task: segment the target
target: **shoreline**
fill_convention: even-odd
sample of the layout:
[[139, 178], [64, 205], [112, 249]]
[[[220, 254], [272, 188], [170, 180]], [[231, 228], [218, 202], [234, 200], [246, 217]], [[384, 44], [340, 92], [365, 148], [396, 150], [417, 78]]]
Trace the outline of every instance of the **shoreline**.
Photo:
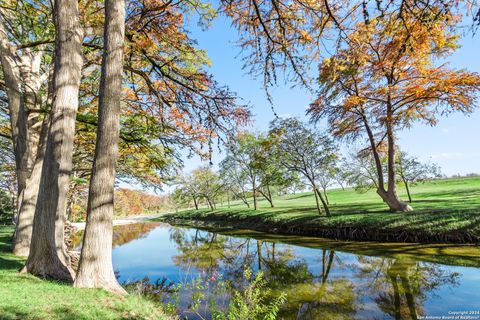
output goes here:
[[[163, 214], [155, 214], [157, 215], [139, 216], [126, 217], [122, 219], [116, 219], [111, 222], [113, 222], [113, 226], [125, 225], [138, 223], [145, 222], [151, 220], [159, 219]], [[77, 231], [85, 230], [86, 222], [73, 222], [69, 224]]]
[[366, 241], [379, 242], [437, 244], [461, 244], [476, 245], [480, 244], [480, 235], [476, 234], [472, 234], [461, 230], [456, 230], [455, 232], [433, 233], [422, 230], [410, 230], [399, 228], [389, 228], [382, 229], [375, 226], [369, 227], [358, 224], [327, 226], [316, 223], [305, 223], [282, 221], [265, 218], [258, 216], [250, 216], [236, 217], [232, 212], [216, 212], [208, 214], [200, 212], [191, 214], [166, 214], [152, 220], [168, 223], [173, 225], [198, 227], [217, 228], [248, 229], [272, 234], [296, 236], [305, 236], [323, 238], [334, 240], [351, 241]]

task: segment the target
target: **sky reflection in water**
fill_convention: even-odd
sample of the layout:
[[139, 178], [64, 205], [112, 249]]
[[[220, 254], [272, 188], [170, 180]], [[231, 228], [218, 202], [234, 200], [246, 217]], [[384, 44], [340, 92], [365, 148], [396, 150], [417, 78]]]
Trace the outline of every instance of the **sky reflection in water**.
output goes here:
[[[114, 237], [113, 261], [115, 270], [119, 272], [120, 282], [132, 282], [147, 277], [153, 282], [164, 277], [171, 281], [185, 283], [200, 274], [209, 276], [218, 273], [235, 285], [241, 282], [244, 264], [255, 270], [262, 269], [272, 293], [287, 292], [288, 300], [281, 311], [281, 318], [288, 319], [414, 319], [424, 315], [447, 315], [449, 311], [480, 311], [480, 251], [479, 247], [431, 246], [435, 248], [421, 246], [385, 244], [387, 248], [376, 248], [381, 244], [345, 243], [309, 238], [271, 236], [253, 233], [256, 239], [247, 236], [248, 232], [240, 232], [242, 236], [230, 236], [192, 229], [173, 227], [155, 222], [117, 227]], [[415, 259], [421, 252], [422, 261]], [[446, 252], [450, 255], [441, 255], [437, 253]]]

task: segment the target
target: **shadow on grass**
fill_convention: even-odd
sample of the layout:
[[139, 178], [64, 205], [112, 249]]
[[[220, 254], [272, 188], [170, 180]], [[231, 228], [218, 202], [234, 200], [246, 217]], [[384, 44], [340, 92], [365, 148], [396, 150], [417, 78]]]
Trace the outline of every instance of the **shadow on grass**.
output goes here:
[[0, 256], [0, 270], [19, 270], [23, 267], [24, 263], [20, 260], [16, 259], [11, 259], [4, 257]]
[[12, 237], [10, 234], [4, 233], [0, 233], [0, 253], [7, 253], [11, 251], [11, 243]]
[[[82, 320], [93, 319], [92, 316], [80, 310], [74, 310], [71, 308], [64, 306], [56, 307], [48, 310], [48, 315], [45, 315], [45, 317], [32, 316], [31, 312], [25, 312], [24, 308], [12, 306], [0, 306], [0, 319], [3, 320], [35, 319], [43, 319], [66, 320]], [[119, 315], [122, 314], [122, 319], [139, 319], [135, 314], [130, 314], [127, 312], [121, 312], [120, 310]], [[96, 319], [102, 319], [102, 314], [98, 314], [99, 318]], [[107, 316], [105, 313], [103, 316]]]

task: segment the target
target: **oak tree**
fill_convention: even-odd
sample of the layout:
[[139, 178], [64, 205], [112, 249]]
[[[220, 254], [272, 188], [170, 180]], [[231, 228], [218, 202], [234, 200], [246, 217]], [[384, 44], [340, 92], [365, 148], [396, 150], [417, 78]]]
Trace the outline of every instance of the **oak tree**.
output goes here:
[[[416, 123], [436, 124], [439, 115], [452, 112], [471, 113], [476, 105], [477, 95], [480, 89], [480, 75], [466, 70], [456, 70], [440, 60], [452, 53], [459, 46], [455, 43], [458, 38], [454, 28], [456, 17], [438, 12], [442, 19], [432, 16], [429, 23], [421, 22], [415, 17], [422, 12], [413, 12], [412, 16], [405, 14], [402, 20], [394, 19], [388, 15], [373, 17], [367, 22], [359, 23], [348, 35], [348, 42], [333, 55], [321, 62], [319, 82], [320, 88], [318, 97], [308, 110], [313, 120], [327, 119], [331, 132], [335, 137], [356, 140], [366, 138], [374, 159], [378, 178], [377, 183], [377, 193], [388, 205], [392, 211], [411, 211], [412, 207], [399, 199], [396, 192], [396, 136], [399, 131]], [[382, 166], [380, 152], [386, 155], [386, 170]]]

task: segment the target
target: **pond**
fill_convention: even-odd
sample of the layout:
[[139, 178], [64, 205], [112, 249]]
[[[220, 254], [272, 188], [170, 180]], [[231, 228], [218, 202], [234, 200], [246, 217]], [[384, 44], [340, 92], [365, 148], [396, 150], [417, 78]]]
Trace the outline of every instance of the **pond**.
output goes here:
[[[210, 287], [216, 282], [229, 281], [233, 288], [241, 288], [245, 266], [255, 271], [262, 270], [270, 295], [274, 296], [283, 292], [287, 294], [287, 301], [282, 307], [278, 318], [285, 319], [420, 319], [426, 316], [454, 316], [456, 312], [470, 312], [473, 319], [479, 319], [480, 303], [480, 250], [478, 246], [398, 244], [390, 243], [343, 242], [307, 237], [272, 235], [245, 230], [221, 230], [209, 231], [192, 228], [176, 227], [160, 223], [143, 223], [115, 227], [114, 238], [113, 263], [121, 284], [148, 278], [151, 283], [164, 279], [168, 283], [182, 284], [184, 288], [195, 279], [204, 279], [209, 284], [205, 290], [218, 295], [216, 300], [228, 300], [228, 293], [213, 293]], [[187, 310], [191, 302], [188, 292], [184, 292], [177, 298], [182, 309]], [[198, 315], [184, 311], [183, 316], [197, 320]], [[208, 318], [208, 311], [203, 310], [203, 316]]]

